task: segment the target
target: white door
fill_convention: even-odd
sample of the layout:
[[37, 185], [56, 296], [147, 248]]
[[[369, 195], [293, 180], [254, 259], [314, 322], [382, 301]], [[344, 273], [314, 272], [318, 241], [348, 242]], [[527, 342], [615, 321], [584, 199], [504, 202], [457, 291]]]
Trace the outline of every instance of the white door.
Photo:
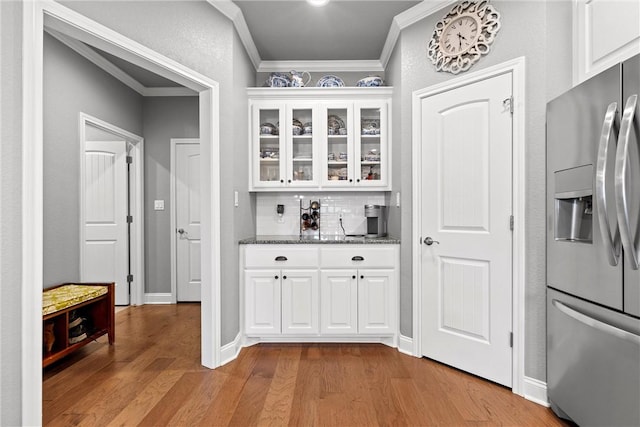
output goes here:
[[300, 270], [282, 270], [282, 334], [319, 334], [319, 299], [318, 274], [317, 270], [310, 271]]
[[248, 335], [281, 334], [281, 282], [279, 270], [255, 270], [250, 271], [245, 271], [245, 330]]
[[129, 305], [129, 288], [127, 280], [128, 270], [127, 199], [127, 182], [126, 141], [86, 141], [84, 159], [84, 215], [82, 251], [81, 280], [85, 282], [115, 282], [116, 286], [115, 304], [120, 305]]
[[200, 229], [201, 225], [200, 212], [200, 148], [197, 140], [192, 142], [180, 142], [176, 144], [175, 157], [175, 198], [176, 220], [176, 289], [178, 302], [199, 302], [201, 298], [201, 252]]
[[395, 322], [394, 298], [392, 293], [394, 288], [393, 283], [394, 271], [382, 269], [370, 269], [366, 270], [359, 270], [358, 291], [358, 325], [359, 333], [364, 334], [393, 334]]
[[357, 270], [323, 270], [321, 273], [321, 293], [320, 297], [321, 311], [321, 333], [326, 334], [355, 334], [358, 332], [357, 315], [358, 310], [357, 303]]
[[[512, 237], [510, 227], [512, 207], [512, 120], [508, 100], [512, 93], [512, 74], [504, 74], [423, 99], [421, 103], [422, 134], [421, 185], [421, 235], [422, 294], [421, 347], [423, 355], [507, 386], [512, 385], [512, 350], [510, 344], [510, 334], [512, 330]], [[429, 238], [435, 241], [429, 246]]]

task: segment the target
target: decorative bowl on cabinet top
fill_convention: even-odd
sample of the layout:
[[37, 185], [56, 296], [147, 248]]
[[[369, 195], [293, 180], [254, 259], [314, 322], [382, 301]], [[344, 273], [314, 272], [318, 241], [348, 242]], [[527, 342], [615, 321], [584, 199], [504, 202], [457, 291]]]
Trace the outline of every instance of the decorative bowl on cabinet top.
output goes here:
[[384, 82], [382, 78], [378, 76], [369, 76], [364, 78], [357, 81], [356, 84], [357, 87], [376, 87], [383, 86]]
[[319, 79], [316, 85], [316, 87], [344, 87], [344, 83], [342, 79], [334, 75], [325, 75]]
[[274, 72], [270, 74], [266, 81], [266, 85], [270, 87], [285, 87], [290, 86], [291, 82], [290, 77], [285, 73]]

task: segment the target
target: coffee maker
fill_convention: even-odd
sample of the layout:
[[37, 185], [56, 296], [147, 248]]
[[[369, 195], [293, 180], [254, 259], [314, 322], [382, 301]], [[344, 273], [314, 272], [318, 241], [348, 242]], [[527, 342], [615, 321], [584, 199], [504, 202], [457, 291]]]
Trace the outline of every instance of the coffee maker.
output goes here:
[[364, 205], [364, 211], [367, 222], [367, 228], [365, 237], [382, 237], [387, 235], [387, 207], [379, 205]]

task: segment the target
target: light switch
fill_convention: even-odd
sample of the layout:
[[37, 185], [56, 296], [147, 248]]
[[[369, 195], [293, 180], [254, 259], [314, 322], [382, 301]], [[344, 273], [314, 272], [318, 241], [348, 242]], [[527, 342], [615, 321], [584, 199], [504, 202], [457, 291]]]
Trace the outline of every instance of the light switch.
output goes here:
[[154, 200], [154, 210], [158, 210], [159, 211], [164, 210], [164, 200]]
[[397, 192], [396, 195], [396, 207], [400, 207], [400, 192]]
[[234, 191], [234, 206], [237, 207], [239, 206], [239, 198], [238, 191]]

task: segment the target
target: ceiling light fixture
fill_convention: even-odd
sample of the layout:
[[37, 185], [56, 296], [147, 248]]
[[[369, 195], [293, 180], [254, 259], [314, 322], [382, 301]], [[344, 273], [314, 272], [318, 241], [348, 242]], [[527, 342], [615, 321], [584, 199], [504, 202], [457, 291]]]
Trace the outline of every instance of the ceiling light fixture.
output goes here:
[[324, 6], [329, 3], [330, 0], [306, 0], [308, 3], [316, 7], [320, 7]]

